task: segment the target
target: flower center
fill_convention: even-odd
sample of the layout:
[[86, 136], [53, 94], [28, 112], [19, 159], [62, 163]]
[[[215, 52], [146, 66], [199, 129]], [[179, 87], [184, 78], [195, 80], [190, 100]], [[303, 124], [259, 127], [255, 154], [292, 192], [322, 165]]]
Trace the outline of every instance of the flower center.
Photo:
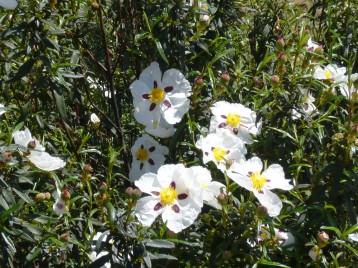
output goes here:
[[152, 101], [153, 103], [157, 104], [163, 100], [165, 96], [165, 92], [164, 90], [160, 88], [154, 87], [150, 92], [149, 97]]
[[331, 79], [332, 77], [332, 73], [328, 70], [324, 70], [324, 73], [326, 77], [326, 79]]
[[253, 187], [257, 190], [261, 190], [266, 182], [267, 181], [265, 177], [259, 172], [258, 171], [253, 173], [250, 176], [251, 180], [253, 184]]
[[144, 161], [148, 160], [149, 156], [149, 154], [148, 150], [147, 150], [142, 146], [136, 151], [135, 155], [137, 159], [138, 160], [143, 162]]
[[215, 148], [212, 150], [214, 157], [217, 162], [219, 162], [223, 160], [227, 153], [226, 151], [221, 148], [217, 147], [218, 148]]
[[161, 204], [166, 205], [172, 205], [174, 204], [174, 200], [178, 197], [178, 193], [177, 192], [173, 187], [166, 187], [168, 188], [164, 188], [160, 193]]
[[240, 123], [241, 119], [241, 118], [238, 114], [234, 114], [230, 113], [227, 116], [226, 121], [227, 125], [229, 125], [231, 127], [235, 127]]

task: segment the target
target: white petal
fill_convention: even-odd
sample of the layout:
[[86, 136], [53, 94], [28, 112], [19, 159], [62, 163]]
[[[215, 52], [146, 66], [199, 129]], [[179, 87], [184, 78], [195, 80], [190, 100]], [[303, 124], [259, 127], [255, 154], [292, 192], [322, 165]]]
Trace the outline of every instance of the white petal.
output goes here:
[[153, 173], [146, 173], [139, 178], [139, 180], [135, 181], [135, 185], [143, 192], [145, 193], [152, 194], [151, 192], [155, 191], [156, 192], [160, 192], [160, 191], [162, 188], [159, 183], [157, 179], [157, 175]]
[[17, 1], [13, 0], [0, 0], [0, 6], [6, 9], [15, 9], [17, 6], [18, 5]]
[[259, 157], [253, 157], [252, 158], [248, 160], [245, 164], [246, 168], [247, 171], [254, 172], [261, 172], [263, 168], [263, 164]]
[[61, 158], [57, 157], [50, 156], [49, 154], [45, 152], [31, 151], [30, 156], [29, 154], [28, 159], [38, 168], [47, 171], [53, 171], [64, 167], [66, 164]]
[[267, 170], [266, 170], [262, 173], [268, 181], [266, 182], [265, 186], [269, 189], [274, 189], [291, 190], [294, 186], [288, 183], [291, 181], [285, 179], [285, 175], [283, 169], [280, 165], [276, 164], [274, 164], [269, 166]]
[[162, 208], [158, 210], [154, 210], [154, 207], [158, 204], [159, 200], [159, 198], [155, 198], [151, 196], [147, 196], [147, 197], [140, 198], [137, 202], [135, 210], [135, 215], [142, 224], [146, 226], [150, 226], [154, 221], [158, 215], [159, 215], [163, 212], [164, 208]]
[[315, 73], [314, 71], [313, 77], [320, 80], [324, 80], [327, 79], [325, 73], [324, 74], [324, 69], [321, 67], [319, 66], [315, 68]]
[[[0, 115], [4, 114], [6, 111], [4, 110], [0, 110]], [[6, 107], [4, 105], [0, 103], [0, 108]]]
[[56, 200], [55, 204], [53, 205], [53, 209], [55, 213], [59, 216], [59, 215], [66, 214], [68, 211], [68, 207], [66, 206], [66, 202], [60, 197], [59, 196]]
[[348, 235], [348, 238], [356, 242], [358, 242], [358, 233], [352, 233]]
[[152, 62], [141, 74], [139, 78], [139, 80], [141, 80], [151, 89], [152, 89], [154, 85], [154, 81], [156, 81], [158, 85], [159, 88], [161, 88], [162, 74], [158, 62]]
[[136, 80], [130, 85], [130, 89], [135, 103], [136, 102], [144, 101], [143, 97], [143, 94], [149, 94], [151, 89], [151, 87], [141, 80]]
[[279, 197], [275, 194], [268, 190], [264, 188], [263, 187], [262, 192], [260, 192], [254, 191], [255, 196], [258, 198], [261, 204], [262, 205], [267, 208], [268, 214], [272, 217], [278, 216], [279, 215], [283, 205]]
[[239, 161], [241, 162], [232, 164], [230, 168], [227, 172], [227, 174], [231, 180], [232, 179], [235, 182], [240, 186], [250, 191], [253, 191], [254, 188], [251, 180], [248, 176], [248, 172], [251, 171], [247, 169], [245, 161]]
[[38, 140], [32, 137], [31, 133], [28, 128], [24, 128], [26, 129], [23, 131], [18, 131], [14, 132], [12, 136], [13, 136], [15, 144], [17, 144], [21, 145], [25, 147], [28, 147], [28, 143], [31, 141], [34, 141], [35, 143], [35, 149], [41, 151], [45, 151], [45, 149]]
[[187, 97], [191, 95], [191, 88], [190, 84], [179, 70], [175, 69], [170, 69], [166, 71], [165, 71], [163, 75], [162, 83], [164, 88], [170, 86], [174, 86], [173, 91], [167, 94], [169, 95], [174, 95], [179, 93], [183, 93]]

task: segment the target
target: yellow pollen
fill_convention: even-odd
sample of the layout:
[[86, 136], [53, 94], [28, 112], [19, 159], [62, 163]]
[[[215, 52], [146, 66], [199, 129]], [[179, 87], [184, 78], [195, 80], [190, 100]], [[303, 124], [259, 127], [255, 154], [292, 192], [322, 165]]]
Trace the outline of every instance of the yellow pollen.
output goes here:
[[324, 70], [324, 73], [326, 77], [326, 79], [331, 79], [332, 77], [332, 73], [328, 70]]
[[135, 155], [138, 160], [143, 162], [144, 161], [148, 160], [149, 157], [149, 153], [147, 149], [146, 151], [146, 149], [142, 147], [140, 148], [136, 151]]
[[209, 187], [207, 183], [205, 182], [201, 182], [201, 184], [202, 188], [207, 189]]
[[257, 172], [252, 173], [250, 176], [254, 188], [259, 191], [260, 190], [262, 189], [266, 182], [266, 178], [262, 175], [261, 174], [261, 173], [257, 171]]
[[212, 150], [213, 152], [214, 157], [217, 162], [218, 162], [222, 161], [225, 157], [227, 153], [226, 152], [226, 151], [218, 147], [216, 148], [215, 148]]
[[164, 188], [160, 193], [161, 204], [164, 205], [173, 205], [176, 198], [177, 198], [178, 194], [176, 190], [172, 187], [166, 187], [168, 188]]
[[241, 120], [241, 116], [237, 114], [233, 114], [229, 113], [227, 116], [226, 121], [227, 125], [229, 125], [231, 127], [235, 127], [239, 124]]
[[158, 103], [162, 101], [164, 99], [165, 95], [165, 91], [163, 89], [159, 88], [152, 88], [152, 90], [150, 92], [149, 97], [152, 101], [152, 102], [157, 104]]

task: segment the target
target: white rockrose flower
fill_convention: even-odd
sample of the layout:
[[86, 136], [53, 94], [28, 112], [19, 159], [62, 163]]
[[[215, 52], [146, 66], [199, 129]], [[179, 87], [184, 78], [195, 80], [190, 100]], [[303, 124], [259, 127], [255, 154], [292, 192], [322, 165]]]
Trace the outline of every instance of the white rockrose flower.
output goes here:
[[132, 165], [129, 174], [129, 178], [133, 181], [137, 180], [144, 174], [150, 172], [154, 173], [158, 171], [159, 167], [163, 165], [165, 160], [165, 156], [169, 153], [168, 147], [160, 145], [158, 142], [148, 135], [145, 134], [138, 138], [131, 149], [132, 156]]
[[59, 216], [68, 213], [69, 209], [67, 205], [66, 206], [66, 201], [62, 198], [61, 194], [61, 190], [57, 188], [55, 192], [53, 192], [53, 197], [55, 198], [55, 202], [53, 206], [53, 211]]
[[212, 133], [216, 132], [219, 133], [226, 132], [230, 133], [235, 136], [240, 138], [247, 144], [251, 144], [253, 141], [251, 137], [251, 134], [255, 135], [259, 134], [259, 130], [256, 126], [256, 113], [241, 104], [235, 103], [229, 103], [225, 101], [220, 101], [215, 103], [211, 110], [213, 116], [210, 123], [210, 132]]
[[0, 0], [0, 7], [2, 7], [6, 9], [14, 9], [16, 8], [18, 4], [16, 0]]
[[246, 150], [244, 142], [240, 139], [228, 134], [222, 133], [223, 134], [215, 133], [210, 133], [205, 137], [201, 137], [196, 143], [196, 147], [203, 151], [203, 161], [205, 164], [211, 161], [215, 163], [218, 168], [223, 172], [228, 168], [227, 166], [231, 164], [231, 162], [235, 161], [239, 161], [245, 159]]
[[138, 200], [135, 210], [135, 215], [142, 224], [149, 227], [161, 213], [163, 222], [166, 222], [166, 226], [172, 231], [176, 233], [181, 231], [191, 225], [195, 220], [199, 214], [203, 205], [202, 190], [200, 185], [189, 168], [185, 168], [182, 164], [175, 165], [164, 165], [160, 167], [157, 174], [151, 173], [144, 174], [135, 184], [142, 192], [150, 195]]
[[341, 94], [347, 98], [348, 99], [353, 99], [357, 100], [358, 98], [358, 90], [354, 85], [358, 79], [358, 73], [354, 73], [356, 74], [352, 74], [350, 78], [350, 82], [348, 79], [348, 76], [344, 76], [343, 81], [339, 86]]
[[295, 109], [292, 110], [292, 117], [293, 119], [297, 119], [301, 117], [301, 113], [302, 114], [307, 118], [308, 117], [312, 117], [318, 114], [318, 111], [314, 103], [315, 99], [308, 90], [304, 90], [302, 96], [302, 101], [300, 106], [300, 110], [298, 111]]
[[353, 241], [358, 242], [358, 233], [352, 233], [348, 235], [348, 238], [352, 240]]
[[219, 182], [213, 181], [212, 180], [211, 174], [209, 170], [203, 167], [199, 166], [194, 166], [190, 168], [190, 170], [194, 178], [198, 181], [202, 189], [202, 195], [204, 203], [209, 205], [217, 209], [221, 209], [222, 208], [218, 201], [217, 197], [222, 193], [225, 193], [226, 189], [225, 185]]
[[321, 66], [317, 66], [315, 69], [313, 76], [315, 78], [319, 80], [327, 80], [333, 83], [342, 82], [346, 72], [346, 68], [344, 67], [338, 67], [338, 66], [334, 64], [330, 64], [323, 68]]
[[319, 47], [319, 44], [318, 44], [311, 39], [313, 38], [309, 38], [307, 42], [307, 46], [306, 44], [308, 50], [312, 51], [316, 51], [314, 50]]
[[90, 117], [90, 120], [92, 124], [99, 124], [100, 123], [100, 119], [98, 117], [95, 113], [92, 113]]
[[241, 161], [238, 163], [234, 163], [227, 172], [228, 176], [239, 185], [252, 192], [253, 192], [263, 206], [267, 208], [268, 214], [273, 217], [279, 215], [282, 208], [282, 202], [278, 196], [269, 190], [275, 189], [290, 190], [294, 187], [285, 179], [285, 175], [283, 169], [280, 165], [276, 164], [270, 165], [267, 169], [262, 172], [263, 168], [263, 163], [258, 157], [254, 157], [246, 161]]
[[45, 149], [37, 139], [33, 138], [30, 131], [26, 127], [24, 131], [17, 131], [13, 133], [13, 137], [16, 144], [21, 145], [25, 147], [29, 147], [33, 149], [27, 157], [31, 163], [35, 165], [38, 168], [47, 171], [53, 171], [64, 167], [66, 164], [61, 158], [57, 157], [50, 156], [45, 150]]
[[171, 69], [165, 71], [163, 75], [157, 62], [152, 62], [141, 74], [138, 80], [134, 81], [130, 86], [131, 91], [135, 108], [134, 116], [138, 122], [144, 125], [147, 125], [151, 122], [159, 121], [161, 116], [170, 124], [178, 123], [182, 118], [184, 114], [188, 111], [190, 102], [188, 98], [191, 94], [191, 88], [190, 84], [179, 70]]

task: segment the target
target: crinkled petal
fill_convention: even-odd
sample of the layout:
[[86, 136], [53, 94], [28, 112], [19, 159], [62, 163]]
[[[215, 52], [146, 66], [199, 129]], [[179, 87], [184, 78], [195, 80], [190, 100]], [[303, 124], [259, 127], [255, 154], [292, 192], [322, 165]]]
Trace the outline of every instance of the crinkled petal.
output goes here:
[[259, 192], [258, 191], [254, 191], [255, 196], [257, 197], [261, 204], [262, 205], [267, 208], [267, 209], [269, 216], [274, 217], [278, 216], [283, 206], [281, 201], [279, 197], [275, 194], [271, 192], [271, 191], [264, 188]]
[[158, 203], [160, 198], [156, 198], [151, 196], [147, 196], [147, 197], [140, 198], [137, 202], [135, 210], [135, 215], [142, 224], [146, 226], [150, 226], [154, 221], [157, 217], [159, 215], [163, 212], [164, 208], [165, 207], [159, 208], [161, 209], [155, 210], [154, 208]]
[[0, 0], [0, 6], [6, 9], [14, 9], [16, 8], [18, 4], [16, 0]]
[[147, 193], [152, 195], [152, 192], [160, 192], [160, 191], [162, 188], [157, 179], [157, 175], [153, 173], [146, 173], [139, 178], [139, 180], [135, 181], [135, 184], [142, 192]]
[[262, 173], [268, 181], [266, 182], [265, 186], [269, 189], [276, 189], [274, 188], [285, 190], [291, 190], [294, 186], [289, 183], [290, 181], [285, 179], [285, 175], [282, 167], [281, 166], [277, 164], [272, 164], [274, 165], [271, 165]]
[[35, 151], [31, 151], [30, 156], [29, 154], [28, 159], [38, 168], [47, 171], [53, 171], [64, 167], [66, 164], [61, 158], [57, 157], [50, 156], [48, 153], [44, 152]]
[[141, 80], [147, 85], [149, 89], [152, 89], [154, 85], [154, 81], [156, 81], [160, 89], [162, 86], [161, 80], [162, 82], [162, 73], [159, 66], [158, 62], [153, 62], [145, 69], [144, 69], [139, 78], [139, 80]]

